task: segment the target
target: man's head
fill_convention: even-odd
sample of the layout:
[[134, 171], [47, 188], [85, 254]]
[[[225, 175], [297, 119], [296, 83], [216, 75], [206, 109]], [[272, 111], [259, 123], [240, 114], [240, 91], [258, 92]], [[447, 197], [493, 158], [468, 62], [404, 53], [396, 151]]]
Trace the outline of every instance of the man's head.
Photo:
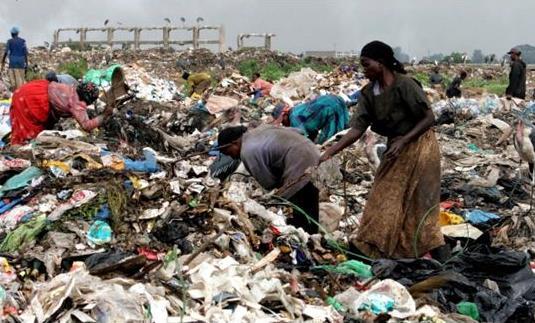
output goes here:
[[272, 112], [272, 116], [274, 120], [274, 124], [281, 124], [287, 127], [291, 125], [290, 124], [289, 113], [291, 109], [289, 105], [285, 103], [280, 103], [275, 106], [275, 107]]
[[460, 72], [460, 76], [462, 80], [466, 79], [467, 75], [467, 72], [463, 70], [463, 71]]
[[517, 48], [513, 48], [507, 53], [509, 54], [512, 61], [515, 61], [519, 59], [521, 55], [521, 51]]
[[241, 140], [243, 135], [247, 130], [247, 128], [243, 126], [238, 126], [234, 127], [229, 127], [224, 129], [219, 133], [218, 138], [218, 144], [220, 152], [231, 157], [236, 159], [240, 157], [241, 149]]
[[433, 69], [434, 73], [438, 73], [437, 74], [440, 72], [440, 68], [437, 66], [436, 65]]
[[182, 75], [182, 77], [184, 80], [188, 80], [188, 79], [190, 75], [190, 73], [186, 72], [185, 71]]
[[92, 104], [98, 99], [99, 95], [99, 90], [97, 86], [93, 83], [91, 82], [82, 82], [77, 86], [76, 90], [80, 100], [84, 102], [88, 105]]
[[255, 81], [260, 78], [260, 74], [258, 73], [254, 73], [252, 77], [252, 81]]
[[11, 28], [10, 32], [12, 36], [13, 37], [17, 37], [20, 31], [18, 27], [15, 26]]

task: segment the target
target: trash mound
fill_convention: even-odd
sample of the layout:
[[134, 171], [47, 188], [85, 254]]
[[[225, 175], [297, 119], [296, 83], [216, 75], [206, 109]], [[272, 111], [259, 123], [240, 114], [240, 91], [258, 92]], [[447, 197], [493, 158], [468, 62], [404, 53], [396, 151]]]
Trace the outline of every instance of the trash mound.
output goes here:
[[[296, 104], [320, 94], [337, 94], [351, 102], [354, 93], [367, 83], [355, 69], [338, 69], [326, 74], [304, 68], [275, 84], [275, 96], [253, 101], [249, 95], [249, 80], [235, 71], [217, 76], [213, 89], [199, 102], [186, 96], [179, 80], [182, 64], [191, 70], [224, 69], [246, 59], [293, 61], [301, 58], [267, 51], [247, 50], [217, 55], [203, 50], [171, 53], [154, 50], [139, 53], [108, 51], [71, 52], [33, 50], [33, 59], [41, 70], [57, 68], [57, 63], [85, 57], [93, 70], [104, 70], [117, 61], [122, 65], [132, 96], [117, 105], [113, 116], [99, 130], [89, 134], [75, 129], [73, 120], [64, 120], [53, 130], [43, 131], [31, 144], [16, 149], [7, 147], [0, 156], [0, 316], [3, 322], [254, 322], [350, 322], [354, 321], [467, 322], [534, 322], [535, 278], [533, 272], [535, 251], [532, 182], [513, 145], [518, 115], [532, 120], [532, 103], [512, 102], [487, 94], [456, 100], [444, 100], [432, 89], [427, 89], [438, 121], [436, 131], [442, 153], [442, 180], [440, 226], [454, 254], [442, 264], [427, 256], [416, 259], [370, 259], [354, 252], [348, 243], [350, 234], [357, 229], [385, 140], [373, 134], [315, 170], [311, 177], [321, 191], [320, 216], [321, 234], [311, 234], [286, 223], [293, 215], [289, 204], [262, 190], [240, 164], [213, 151], [219, 131], [229, 125], [245, 123], [252, 127], [270, 121], [273, 106], [283, 100]], [[487, 77], [499, 77], [494, 69], [480, 72]], [[2, 116], [7, 116], [8, 104], [3, 104]], [[94, 109], [101, 110], [102, 101]]]

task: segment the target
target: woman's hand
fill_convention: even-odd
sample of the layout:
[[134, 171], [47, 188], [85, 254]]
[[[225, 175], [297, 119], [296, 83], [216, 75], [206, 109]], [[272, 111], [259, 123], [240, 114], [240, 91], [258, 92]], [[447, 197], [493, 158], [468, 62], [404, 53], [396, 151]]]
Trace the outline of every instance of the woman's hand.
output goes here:
[[326, 152], [321, 155], [318, 165], [319, 164], [320, 164], [330, 159], [331, 159], [332, 155], [327, 152]]
[[406, 138], [402, 136], [400, 136], [391, 140], [391, 142], [385, 154], [385, 159], [394, 159], [398, 157], [403, 149], [407, 144], [408, 142]]
[[344, 149], [358, 140], [362, 135], [363, 131], [354, 128], [350, 128], [350, 129], [341, 139], [341, 140], [326, 150], [320, 158], [319, 164], [329, 159], [340, 151]]
[[430, 129], [435, 123], [435, 117], [433, 111], [430, 109], [425, 109], [425, 116], [415, 125], [413, 129], [403, 136], [399, 136], [392, 139], [389, 143], [389, 147], [384, 156], [385, 159], [393, 159], [397, 158], [403, 149], [408, 143], [416, 140], [420, 136]]
[[103, 113], [104, 116], [107, 117], [111, 116], [113, 113], [114, 108], [113, 105], [109, 104], [108, 104], [104, 110]]

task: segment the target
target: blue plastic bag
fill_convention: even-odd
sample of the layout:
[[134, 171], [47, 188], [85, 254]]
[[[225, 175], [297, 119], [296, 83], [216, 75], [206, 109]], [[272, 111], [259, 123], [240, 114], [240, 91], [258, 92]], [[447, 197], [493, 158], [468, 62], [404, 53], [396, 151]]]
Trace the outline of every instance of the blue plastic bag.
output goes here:
[[[129, 171], [139, 172], [154, 173], [160, 170], [159, 166], [157, 162], [155, 153], [152, 149], [143, 148], [144, 160], [134, 160], [126, 158], [123, 158], [125, 169]], [[103, 150], [101, 152], [101, 156], [105, 156], [110, 154], [110, 152]]]
[[491, 220], [500, 218], [499, 216], [493, 213], [488, 212], [477, 209], [473, 209], [475, 210], [470, 210], [465, 213], [464, 216], [467, 221], [473, 224], [478, 224], [485, 223]]
[[0, 188], [0, 196], [3, 196], [4, 192], [21, 188], [28, 186], [31, 181], [36, 178], [42, 175], [42, 171], [38, 168], [33, 166], [26, 169], [22, 172], [8, 179]]
[[131, 171], [140, 172], [153, 173], [159, 171], [159, 167], [156, 160], [155, 155], [149, 151], [144, 151], [145, 160], [133, 160], [126, 158], [124, 159], [125, 169]]
[[22, 198], [17, 198], [12, 200], [8, 203], [6, 203], [2, 202], [2, 204], [0, 208], [0, 214], [2, 214], [10, 210], [22, 201]]
[[372, 294], [368, 296], [367, 302], [363, 303], [358, 309], [361, 310], [369, 311], [376, 315], [384, 313], [388, 313], [394, 309], [395, 301], [391, 298], [387, 296], [380, 294]]
[[110, 218], [111, 210], [110, 212], [109, 205], [106, 203], [101, 206], [96, 215], [96, 219], [101, 220], [106, 220]]
[[112, 230], [110, 226], [107, 222], [100, 220], [96, 220], [90, 227], [87, 234], [87, 237], [90, 242], [96, 245], [104, 244], [111, 242], [112, 238]]

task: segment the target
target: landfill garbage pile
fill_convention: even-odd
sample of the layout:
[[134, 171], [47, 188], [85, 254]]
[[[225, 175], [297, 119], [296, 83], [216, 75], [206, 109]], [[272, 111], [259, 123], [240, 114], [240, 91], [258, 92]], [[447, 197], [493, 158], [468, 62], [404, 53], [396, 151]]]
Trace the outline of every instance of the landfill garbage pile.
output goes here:
[[[38, 47], [30, 50], [29, 60], [31, 69], [34, 73], [42, 75], [51, 70], [58, 71], [58, 68], [67, 63], [83, 60], [92, 68], [100, 69], [105, 68], [114, 63], [120, 64], [124, 66], [132, 64], [143, 68], [150, 72], [154, 77], [176, 82], [181, 82], [182, 71], [189, 71], [195, 72], [208, 71], [220, 78], [228, 76], [237, 70], [241, 63], [253, 60], [259, 65], [270, 63], [277, 65], [296, 65], [304, 60], [302, 56], [261, 49], [247, 48], [237, 51], [230, 51], [219, 53], [215, 53], [207, 49], [188, 50], [179, 52], [160, 49], [150, 49], [138, 51], [128, 50], [96, 49], [85, 51], [75, 51], [67, 47], [50, 50]], [[314, 58], [310, 57], [305, 60], [312, 64], [320, 64], [328, 66], [337, 67], [341, 64], [356, 65], [356, 58]]]
[[[444, 265], [428, 257], [398, 260], [362, 258], [348, 251], [348, 237], [358, 226], [379, 159], [370, 152], [385, 140], [369, 132], [360, 143], [319, 167], [312, 178], [321, 191], [320, 216], [321, 234], [311, 234], [286, 223], [292, 212], [288, 204], [262, 189], [238, 164], [221, 170], [213, 167], [221, 158], [213, 149], [219, 130], [240, 123], [253, 126], [270, 121], [270, 113], [277, 102], [285, 101], [294, 104], [317, 95], [330, 93], [348, 97], [366, 83], [361, 73], [334, 71], [327, 74], [305, 69], [275, 83], [276, 96], [253, 101], [247, 96], [249, 80], [236, 71], [220, 76], [210, 94], [202, 101], [191, 100], [176, 81], [179, 75], [155, 61], [176, 62], [176, 55], [161, 57], [149, 51], [142, 60], [128, 52], [106, 62], [106, 52], [85, 53], [90, 67], [99, 71], [119, 62], [133, 96], [115, 108], [114, 116], [93, 134], [80, 131], [72, 120], [64, 120], [53, 130], [43, 132], [27, 146], [4, 149], [0, 160], [0, 314], [3, 322], [345, 322], [359, 321], [372, 322], [533, 322], [535, 306], [535, 276], [532, 270], [535, 253], [535, 219], [532, 213], [532, 182], [512, 143], [518, 116], [532, 119], [535, 106], [529, 102], [509, 101], [491, 95], [448, 101], [433, 97], [433, 89], [427, 89], [438, 121], [436, 129], [442, 152], [442, 181], [440, 225], [448, 243], [453, 246], [453, 255]], [[195, 61], [213, 65], [215, 55], [206, 53]], [[74, 53], [58, 52], [57, 62]], [[50, 68], [51, 58], [42, 61], [43, 70]], [[253, 55], [246, 52], [225, 55]], [[93, 109], [101, 109], [101, 101]]]

